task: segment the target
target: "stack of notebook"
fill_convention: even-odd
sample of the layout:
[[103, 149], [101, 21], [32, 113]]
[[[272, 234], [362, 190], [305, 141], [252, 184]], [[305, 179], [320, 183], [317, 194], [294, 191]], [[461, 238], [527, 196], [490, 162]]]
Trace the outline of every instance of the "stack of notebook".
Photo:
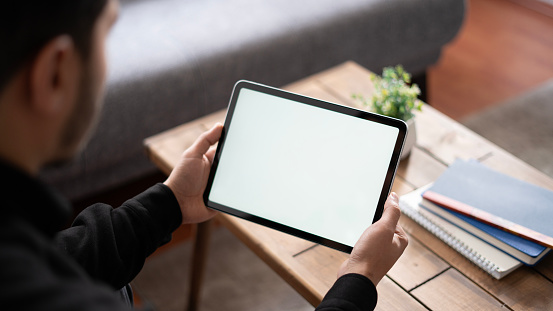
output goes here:
[[553, 218], [553, 192], [497, 172], [474, 160], [464, 161], [458, 160], [448, 168], [444, 174], [434, 183], [403, 196], [400, 201], [400, 207], [405, 214], [420, 224], [498, 280], [523, 264], [534, 265], [548, 253], [553, 246], [553, 226], [550, 225]]

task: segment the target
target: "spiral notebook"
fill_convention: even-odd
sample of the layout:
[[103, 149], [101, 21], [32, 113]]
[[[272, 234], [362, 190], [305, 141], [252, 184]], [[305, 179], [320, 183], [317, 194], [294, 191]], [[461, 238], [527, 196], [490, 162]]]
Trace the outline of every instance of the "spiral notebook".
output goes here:
[[472, 218], [437, 205], [427, 200], [424, 197], [420, 206], [468, 232], [486, 242], [508, 254], [520, 261], [530, 266], [534, 265], [552, 250], [538, 244], [497, 228], [478, 221]]
[[424, 187], [402, 196], [399, 203], [401, 209], [404, 214], [412, 219], [479, 267], [497, 279], [500, 279], [524, 264], [462, 229], [427, 210], [420, 206], [422, 199], [422, 192], [427, 189]]

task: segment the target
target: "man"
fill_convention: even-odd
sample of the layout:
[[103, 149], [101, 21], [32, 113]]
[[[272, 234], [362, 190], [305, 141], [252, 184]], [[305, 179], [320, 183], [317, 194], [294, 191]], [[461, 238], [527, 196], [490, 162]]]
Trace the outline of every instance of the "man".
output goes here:
[[[70, 159], [83, 148], [100, 110], [106, 73], [104, 45], [108, 33], [117, 16], [118, 4], [115, 0], [63, 0], [55, 1], [24, 0], [7, 3], [0, 13], [0, 138], [0, 170], [2, 178], [0, 233], [0, 310], [123, 310], [129, 307], [114, 293], [128, 284], [142, 268], [145, 258], [170, 238], [170, 234], [181, 224], [200, 222], [213, 217], [215, 212], [205, 207], [202, 198], [214, 153], [213, 146], [221, 136], [222, 126], [218, 125], [200, 136], [182, 156], [181, 161], [164, 184], [158, 184], [115, 209], [103, 204], [93, 205], [78, 215], [70, 228], [59, 232], [71, 214], [68, 204], [36, 177], [42, 166]], [[376, 286], [400, 256], [407, 244], [407, 236], [397, 224], [400, 215], [396, 194], [391, 194], [387, 201], [382, 219], [366, 230], [356, 245], [351, 255], [338, 272], [338, 279], [321, 304], [318, 310], [363, 310], [375, 308], [376, 300]]]

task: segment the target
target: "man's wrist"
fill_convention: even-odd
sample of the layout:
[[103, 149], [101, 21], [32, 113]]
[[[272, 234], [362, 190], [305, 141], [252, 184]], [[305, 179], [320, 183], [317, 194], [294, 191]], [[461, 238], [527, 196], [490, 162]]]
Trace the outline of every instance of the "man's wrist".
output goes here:
[[349, 258], [339, 276], [340, 277], [347, 274], [356, 274], [361, 275], [369, 279], [375, 286], [379, 283], [383, 276], [379, 277], [374, 274], [373, 270], [368, 267], [362, 263], [356, 262], [350, 258]]

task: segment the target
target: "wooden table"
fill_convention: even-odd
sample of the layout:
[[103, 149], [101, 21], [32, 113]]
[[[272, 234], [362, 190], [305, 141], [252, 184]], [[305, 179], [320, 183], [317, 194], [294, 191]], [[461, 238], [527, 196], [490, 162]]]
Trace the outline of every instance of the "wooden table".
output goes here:
[[[471, 309], [486, 310], [502, 309], [525, 310], [553, 310], [553, 256], [548, 256], [534, 267], [522, 267], [498, 281], [480, 269], [407, 217], [402, 216], [400, 223], [409, 234], [410, 242], [404, 254], [378, 286], [379, 298], [377, 310], [467, 310]], [[401, 195], [432, 182], [457, 158], [474, 158], [495, 169], [546, 188], [553, 190], [553, 180], [429, 106], [423, 106], [423, 112], [416, 114], [418, 141], [409, 158], [401, 162], [392, 190]], [[311, 304], [317, 305], [334, 282], [339, 266], [347, 258], [346, 254], [221, 213], [217, 218], [250, 248]], [[369, 96], [372, 90], [369, 78], [369, 71], [352, 62], [348, 62], [284, 87], [290, 91], [329, 101], [352, 106], [359, 106], [351, 98], [352, 92]], [[220, 111], [147, 139], [145, 145], [151, 160], [168, 175], [177, 162], [181, 153], [204, 131], [224, 119], [225, 111]], [[201, 282], [203, 245], [208, 239], [208, 226], [204, 224], [197, 235], [200, 239], [196, 246], [193, 282], [195, 288], [190, 297], [190, 305], [193, 310], [196, 306]]]

